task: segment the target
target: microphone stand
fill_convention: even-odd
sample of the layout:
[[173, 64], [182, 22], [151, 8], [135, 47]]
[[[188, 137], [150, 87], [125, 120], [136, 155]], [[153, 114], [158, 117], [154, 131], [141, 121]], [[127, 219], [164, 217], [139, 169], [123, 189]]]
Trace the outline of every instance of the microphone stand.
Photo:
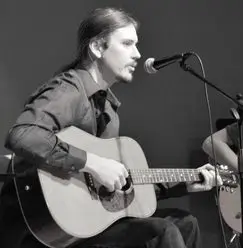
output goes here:
[[12, 179], [18, 177], [18, 175], [14, 173], [6, 173], [2, 174], [1, 172], [0, 177], [0, 182], [4, 182], [8, 179]]
[[237, 121], [238, 131], [239, 135], [238, 152], [237, 156], [238, 160], [238, 171], [240, 180], [241, 198], [241, 234], [239, 235], [240, 239], [240, 244], [242, 248], [243, 246], [243, 238], [242, 234], [243, 228], [243, 220], [242, 216], [243, 210], [243, 206], [242, 202], [243, 196], [243, 159], [242, 138], [242, 131], [243, 111], [243, 98], [242, 94], [237, 94], [236, 99], [231, 96], [209, 81], [200, 75], [188, 65], [185, 62], [186, 59], [184, 59], [180, 62], [180, 66], [184, 71], [188, 72], [219, 92], [224, 96], [231, 101], [237, 106], [237, 111], [235, 108], [231, 108], [231, 112], [234, 117]]
[[6, 163], [7, 169], [6, 173], [0, 173], [0, 182], [4, 182], [3, 183], [6, 181], [14, 178], [17, 177], [17, 174], [10, 172], [9, 169], [11, 165], [12, 161], [14, 155], [5, 155], [1, 156], [1, 158], [2, 159], [7, 161], [2, 163]]
[[31, 169], [25, 170], [27, 171], [19, 172], [15, 173], [12, 168], [11, 165], [12, 167], [13, 160], [15, 157], [15, 155], [13, 154], [11, 155], [4, 155], [5, 158], [9, 160], [8, 163], [7, 168], [7, 172], [5, 173], [0, 173], [0, 182], [1, 182], [5, 183], [6, 181], [11, 180], [17, 178], [22, 178], [28, 175], [28, 173], [33, 172]]

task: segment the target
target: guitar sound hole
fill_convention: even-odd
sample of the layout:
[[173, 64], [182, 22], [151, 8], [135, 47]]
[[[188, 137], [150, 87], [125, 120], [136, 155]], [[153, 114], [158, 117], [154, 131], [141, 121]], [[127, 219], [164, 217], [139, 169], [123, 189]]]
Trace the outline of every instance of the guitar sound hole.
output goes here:
[[105, 186], [101, 186], [99, 189], [99, 197], [102, 199], [108, 200], [108, 201], [112, 198], [113, 198], [115, 191], [111, 192], [109, 192]]
[[[112, 198], [114, 195], [116, 191], [110, 192], [105, 188], [107, 187], [101, 186], [99, 190], [99, 193], [100, 197], [108, 199], [108, 198]], [[123, 186], [121, 190], [121, 191], [125, 192], [132, 189], [132, 185], [131, 180], [128, 176], [128, 178], [126, 178], [126, 185]]]
[[126, 208], [130, 205], [134, 198], [134, 189], [132, 186], [131, 180], [127, 179], [127, 182], [125, 186], [120, 190], [116, 190], [112, 192], [109, 192], [106, 187], [102, 186], [99, 188], [98, 193], [100, 201], [103, 206], [107, 211], [112, 212], [116, 212]]
[[126, 179], [126, 185], [123, 186], [121, 190], [125, 192], [125, 191], [129, 190], [132, 185], [131, 182], [131, 178], [129, 177], [127, 178]]

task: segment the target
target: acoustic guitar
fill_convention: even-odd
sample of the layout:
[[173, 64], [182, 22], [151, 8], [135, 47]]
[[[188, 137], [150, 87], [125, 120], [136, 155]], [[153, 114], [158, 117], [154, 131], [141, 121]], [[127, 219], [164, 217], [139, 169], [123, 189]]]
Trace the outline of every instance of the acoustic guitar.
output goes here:
[[[15, 177], [14, 181], [20, 206], [26, 223], [33, 235], [40, 241], [49, 247], [64, 248], [68, 247], [84, 239], [97, 235], [121, 218], [128, 217], [146, 218], [152, 215], [156, 208], [156, 198], [153, 184], [157, 183], [194, 182], [202, 181], [202, 177], [199, 169], [149, 169], [145, 156], [139, 144], [134, 140], [128, 137], [121, 137], [109, 139], [103, 139], [95, 137], [75, 127], [70, 127], [56, 134], [61, 140], [83, 150], [108, 158], [116, 160], [122, 163], [127, 167], [129, 174], [126, 185], [121, 190], [117, 190], [113, 192], [108, 192], [105, 187], [99, 184], [90, 174], [82, 173], [68, 177], [57, 175], [53, 172], [38, 168], [38, 169], [31, 173], [24, 173], [29, 170], [33, 171], [33, 165], [29, 164], [22, 160], [22, 162], [16, 162], [12, 164], [12, 173], [23, 174], [26, 176]], [[225, 185], [234, 186], [236, 183], [230, 171], [223, 170], [219, 172]]]

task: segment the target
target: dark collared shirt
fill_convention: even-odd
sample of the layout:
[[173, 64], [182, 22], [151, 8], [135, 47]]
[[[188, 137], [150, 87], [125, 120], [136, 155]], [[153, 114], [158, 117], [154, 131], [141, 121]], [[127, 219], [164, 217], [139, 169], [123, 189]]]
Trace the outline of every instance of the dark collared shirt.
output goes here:
[[91, 134], [104, 138], [109, 138], [118, 136], [119, 132], [119, 120], [117, 112], [120, 103], [110, 89], [106, 90], [102, 89], [100, 85], [104, 85], [103, 83], [97, 84], [88, 72], [84, 70], [77, 69], [68, 71], [58, 75], [37, 89], [30, 97], [23, 111], [10, 131], [7, 137], [5, 146], [11, 150], [17, 155], [24, 158], [38, 166], [42, 164], [60, 169], [67, 172], [76, 172], [82, 168], [86, 162], [86, 152], [66, 143], [61, 141], [55, 134], [64, 128], [71, 126], [75, 126]]
[[[11, 150], [17, 155], [26, 159], [30, 162], [37, 166], [44, 165], [69, 173], [78, 172], [86, 164], [86, 152], [66, 143], [61, 141], [56, 135], [61, 129], [71, 126], [75, 126], [91, 134], [104, 138], [110, 138], [119, 136], [119, 120], [117, 112], [120, 103], [110, 89], [105, 90], [100, 87], [104, 83], [97, 84], [86, 70], [71, 70], [56, 76], [35, 91], [30, 97], [23, 111], [17, 120], [15, 125], [11, 128], [7, 137], [5, 146]], [[159, 183], [160, 190], [156, 191], [159, 199], [180, 196], [187, 193], [185, 184], [169, 188]]]

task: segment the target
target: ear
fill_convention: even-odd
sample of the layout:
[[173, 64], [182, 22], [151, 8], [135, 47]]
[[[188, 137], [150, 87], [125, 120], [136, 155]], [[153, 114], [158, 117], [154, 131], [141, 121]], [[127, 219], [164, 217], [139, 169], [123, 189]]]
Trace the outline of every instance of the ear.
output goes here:
[[89, 48], [92, 53], [95, 57], [99, 59], [100, 57], [101, 59], [104, 49], [104, 48], [103, 44], [101, 40], [94, 39], [92, 40], [91, 40], [89, 44]]

